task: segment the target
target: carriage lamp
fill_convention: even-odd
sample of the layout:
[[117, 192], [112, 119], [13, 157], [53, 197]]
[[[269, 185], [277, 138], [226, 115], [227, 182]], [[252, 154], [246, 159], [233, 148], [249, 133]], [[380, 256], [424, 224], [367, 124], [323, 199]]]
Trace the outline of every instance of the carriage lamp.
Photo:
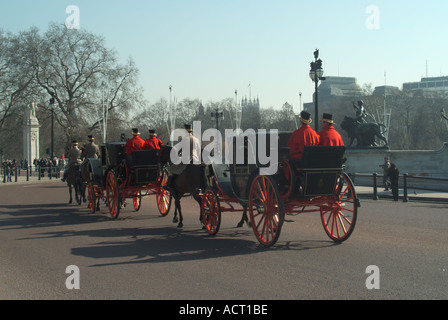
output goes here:
[[319, 121], [317, 121], [318, 117], [319, 117], [318, 106], [318, 85], [319, 81], [327, 80], [326, 79], [326, 78], [322, 76], [324, 75], [323, 62], [319, 57], [319, 50], [315, 49], [317, 50], [314, 53], [315, 61], [311, 63], [311, 69], [309, 74], [310, 78], [315, 84], [315, 130], [318, 131], [319, 129]]

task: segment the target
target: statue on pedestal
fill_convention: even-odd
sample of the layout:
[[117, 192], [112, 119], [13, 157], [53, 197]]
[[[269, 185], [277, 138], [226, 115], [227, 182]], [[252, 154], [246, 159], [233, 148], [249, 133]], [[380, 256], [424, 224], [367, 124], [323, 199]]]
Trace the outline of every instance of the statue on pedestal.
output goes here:
[[34, 159], [39, 158], [39, 130], [40, 126], [39, 122], [37, 118], [37, 104], [33, 102], [32, 104], [27, 105], [24, 111], [23, 130], [23, 157], [29, 164], [33, 163]]
[[363, 101], [358, 101], [358, 105], [353, 105], [356, 111], [356, 118], [345, 117], [341, 124], [341, 128], [346, 131], [348, 135], [351, 140], [349, 146], [350, 147], [352, 146], [355, 139], [357, 140], [357, 147], [377, 147], [379, 146], [376, 141], [376, 137], [377, 138], [384, 143], [384, 146], [388, 146], [388, 142], [386, 138], [383, 134], [381, 128], [387, 128], [384, 124], [373, 122], [368, 123], [365, 119], [367, 117], [367, 113]]

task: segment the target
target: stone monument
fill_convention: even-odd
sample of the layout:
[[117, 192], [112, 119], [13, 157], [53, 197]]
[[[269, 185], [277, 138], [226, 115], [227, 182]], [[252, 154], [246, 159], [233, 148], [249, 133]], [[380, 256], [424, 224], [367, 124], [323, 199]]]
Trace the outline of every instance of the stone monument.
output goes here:
[[33, 165], [34, 159], [39, 158], [40, 153], [39, 150], [39, 131], [40, 125], [36, 115], [37, 110], [37, 106], [34, 102], [25, 108], [23, 126], [23, 159], [27, 160], [29, 165]]

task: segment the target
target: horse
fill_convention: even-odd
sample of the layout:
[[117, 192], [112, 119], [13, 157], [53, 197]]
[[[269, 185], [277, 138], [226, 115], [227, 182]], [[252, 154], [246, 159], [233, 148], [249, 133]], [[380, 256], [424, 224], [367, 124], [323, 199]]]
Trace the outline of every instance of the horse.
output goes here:
[[81, 185], [82, 183], [80, 173], [80, 166], [77, 164], [73, 164], [68, 170], [67, 175], [67, 179], [66, 179], [68, 187], [69, 187], [69, 193], [70, 199], [69, 204], [73, 203], [72, 190], [74, 187], [75, 191], [75, 195], [76, 201], [80, 206], [82, 201], [81, 192]]
[[[200, 165], [195, 165], [191, 164], [187, 165], [181, 174], [172, 176], [173, 180], [171, 184], [172, 186], [170, 191], [175, 201], [175, 210], [174, 214], [173, 223], [178, 223], [178, 228], [183, 228], [183, 218], [181, 206], [181, 199], [187, 195], [191, 195], [196, 201], [201, 208], [202, 202], [202, 197], [200, 193], [203, 187], [203, 177], [202, 179], [203, 170]], [[200, 211], [200, 217], [199, 219], [202, 223], [202, 215]]]
[[385, 124], [373, 123], [358, 123], [355, 119], [346, 116], [341, 123], [341, 128], [347, 132], [349, 137], [351, 140], [349, 146], [351, 147], [355, 138], [357, 141], [357, 147], [364, 147], [377, 146], [374, 138], [379, 138], [387, 147], [388, 143], [386, 137], [382, 134], [381, 127], [386, 128]]

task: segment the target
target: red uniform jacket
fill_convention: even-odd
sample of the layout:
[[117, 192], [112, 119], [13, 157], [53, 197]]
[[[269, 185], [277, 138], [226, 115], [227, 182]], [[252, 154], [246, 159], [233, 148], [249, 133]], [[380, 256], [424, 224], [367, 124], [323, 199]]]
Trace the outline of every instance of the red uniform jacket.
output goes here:
[[151, 137], [147, 140], [146, 140], [144, 148], [146, 150], [161, 150], [163, 145], [163, 142], [159, 139], [157, 137], [153, 136], [154, 137]]
[[344, 144], [343, 140], [341, 136], [335, 129], [333, 126], [326, 126], [320, 133], [319, 131], [320, 141], [319, 145], [324, 146], [344, 146]]
[[319, 135], [307, 124], [302, 124], [301, 128], [293, 132], [289, 140], [287, 145], [290, 149], [290, 159], [300, 159], [303, 157], [303, 153], [305, 146], [315, 146], [319, 144]]
[[126, 146], [126, 154], [129, 156], [131, 156], [133, 151], [139, 151], [144, 150], [145, 142], [145, 141], [138, 136], [134, 136], [133, 138], [127, 141]]

